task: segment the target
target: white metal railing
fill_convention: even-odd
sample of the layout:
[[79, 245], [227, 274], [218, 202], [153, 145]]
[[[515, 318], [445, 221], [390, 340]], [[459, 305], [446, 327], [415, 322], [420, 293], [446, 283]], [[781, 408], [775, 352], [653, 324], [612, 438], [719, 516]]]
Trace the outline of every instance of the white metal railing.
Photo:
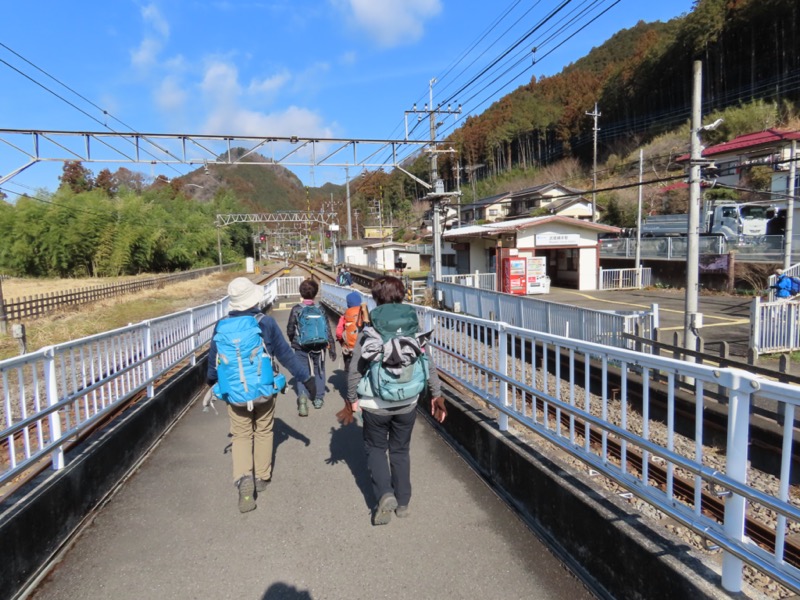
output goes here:
[[[2, 400], [0, 407], [0, 438], [6, 445], [5, 456], [0, 457], [0, 486], [14, 478], [39, 461], [48, 457], [56, 470], [64, 467], [64, 444], [82, 433], [143, 390], [152, 398], [162, 375], [178, 366], [195, 364], [197, 353], [210, 341], [216, 321], [228, 312], [228, 296], [220, 301], [81, 339], [46, 347], [34, 352], [0, 362], [0, 377]], [[274, 302], [276, 289], [282, 284], [274, 281], [265, 286], [261, 304]]]
[[[776, 401], [790, 425], [800, 400], [797, 387], [770, 381], [740, 370], [715, 368], [513, 327], [505, 323], [418, 307], [420, 318], [433, 333], [432, 342], [437, 366], [499, 411], [499, 428], [506, 431], [511, 419], [581, 461], [723, 550], [722, 586], [733, 593], [742, 589], [742, 563], [746, 562], [796, 592], [800, 591], [800, 571], [783, 560], [786, 538], [800, 527], [800, 509], [789, 500], [792, 463], [792, 426], [783, 426], [784, 449], [779, 476], [772, 493], [755, 487], [748, 478], [749, 416], [754, 399]], [[719, 458], [704, 441], [704, 391], [724, 391], [729, 406], [728, 439], [725, 455]], [[696, 385], [695, 438], [681, 441], [675, 429], [675, 394], [680, 376], [692, 377]], [[744, 534], [744, 518], [749, 513], [771, 515], [777, 542], [774, 552], [761, 548]], [[650, 419], [650, 381], [656, 373], [666, 374], [667, 420]], [[707, 487], [729, 491], [723, 522], [717, 522], [701, 510], [701, 494]], [[693, 493], [687, 498], [675, 490], [676, 477], [693, 482]], [[587, 392], [591, 371], [604, 382], [599, 396]], [[666, 485], [656, 482], [649, 472], [657, 462], [666, 473]], [[612, 398], [607, 384], [611, 376], [620, 378], [619, 397]], [[619, 445], [619, 455], [609, 451], [612, 441]], [[641, 466], [633, 463], [634, 452], [642, 456]], [[580, 378], [574, 373], [582, 367], [585, 374]], [[633, 409], [641, 401], [641, 413]]]
[[294, 296], [299, 295], [299, 284], [307, 278], [300, 276], [284, 276], [272, 280], [267, 286], [275, 285], [275, 292], [277, 296]]
[[630, 334], [651, 339], [658, 324], [658, 305], [653, 305], [651, 311], [633, 312], [623, 314], [565, 305], [538, 299], [497, 292], [492, 292], [439, 281], [435, 289], [441, 290], [445, 307], [452, 309], [458, 303], [462, 312], [474, 316], [486, 317], [526, 329], [570, 337], [574, 339], [620, 347], [632, 347], [633, 343], [622, 334]]
[[[701, 236], [699, 242], [699, 254], [725, 254], [736, 251], [737, 260], [744, 262], [765, 262], [780, 263], [783, 259], [784, 235], [744, 238], [739, 242], [727, 242], [723, 236]], [[677, 260], [686, 259], [687, 247], [686, 237], [642, 237], [640, 257], [644, 259]], [[635, 258], [637, 243], [636, 238], [604, 238], [599, 241], [601, 258]], [[800, 235], [794, 235], [792, 240], [793, 244], [793, 262], [800, 261]]]
[[495, 273], [481, 273], [477, 271], [471, 274], [442, 275], [440, 279], [446, 283], [451, 283], [493, 291], [497, 290]]
[[800, 350], [800, 299], [788, 299], [764, 302], [757, 296], [751, 306], [750, 348], [754, 351], [756, 355], [783, 352], [791, 352]]
[[35, 352], [0, 362], [0, 380], [2, 384], [2, 429], [0, 437], [6, 444], [5, 455], [0, 463], [0, 484], [4, 484], [44, 458], [49, 457], [55, 470], [65, 465], [64, 445], [143, 390], [152, 398], [161, 375], [182, 364], [194, 364], [196, 352], [210, 340], [214, 323], [227, 312], [228, 299], [218, 302], [100, 334], [44, 348]]
[[651, 286], [651, 268], [606, 269], [600, 268], [600, 290], [610, 290], [639, 289]]

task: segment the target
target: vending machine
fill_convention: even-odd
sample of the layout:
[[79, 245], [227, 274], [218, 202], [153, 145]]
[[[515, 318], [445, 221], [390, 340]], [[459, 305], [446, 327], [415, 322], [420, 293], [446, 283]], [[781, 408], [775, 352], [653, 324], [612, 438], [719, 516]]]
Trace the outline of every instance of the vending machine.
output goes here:
[[[528, 294], [548, 293], [549, 289], [549, 280], [546, 276], [546, 257], [527, 257], [526, 292]], [[547, 290], [544, 289], [545, 281], [547, 284]]]
[[527, 286], [526, 273], [526, 259], [517, 257], [505, 257], [504, 260], [503, 271], [504, 275], [502, 292], [520, 295], [525, 295]]

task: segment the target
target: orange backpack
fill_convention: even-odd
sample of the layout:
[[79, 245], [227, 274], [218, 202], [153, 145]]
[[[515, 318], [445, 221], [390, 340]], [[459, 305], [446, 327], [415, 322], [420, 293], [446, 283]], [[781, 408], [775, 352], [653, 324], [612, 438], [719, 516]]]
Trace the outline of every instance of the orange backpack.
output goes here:
[[356, 306], [347, 309], [344, 314], [344, 330], [342, 336], [342, 346], [345, 348], [353, 349], [356, 343], [357, 337], [361, 327], [363, 326], [363, 320], [361, 317], [361, 306]]

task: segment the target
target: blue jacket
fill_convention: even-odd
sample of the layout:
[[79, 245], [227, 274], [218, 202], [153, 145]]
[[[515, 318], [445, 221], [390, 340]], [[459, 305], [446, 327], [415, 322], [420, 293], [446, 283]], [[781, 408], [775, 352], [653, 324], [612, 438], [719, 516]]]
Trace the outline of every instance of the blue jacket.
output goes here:
[[[274, 318], [264, 315], [259, 323], [267, 350], [271, 356], [275, 358], [300, 382], [305, 382], [310, 376], [308, 366], [305, 362], [298, 360], [287, 342]], [[210, 386], [217, 382], [217, 351], [216, 344], [212, 338], [209, 350], [207, 374], [207, 382]], [[228, 318], [243, 316], [256, 316], [260, 311], [255, 307], [244, 311], [230, 311]]]
[[776, 291], [775, 296], [779, 298], [788, 298], [792, 296], [791, 290], [792, 284], [790, 277], [785, 274], [783, 274], [778, 277], [774, 286], [773, 287]]

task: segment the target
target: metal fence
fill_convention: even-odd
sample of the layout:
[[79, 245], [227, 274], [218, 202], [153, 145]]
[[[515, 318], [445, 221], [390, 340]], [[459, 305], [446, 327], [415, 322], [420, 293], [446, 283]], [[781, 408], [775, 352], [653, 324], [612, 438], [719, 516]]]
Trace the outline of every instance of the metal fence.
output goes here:
[[274, 286], [276, 296], [295, 296], [299, 295], [299, 284], [307, 278], [300, 276], [284, 276], [272, 280], [267, 286]]
[[[790, 501], [792, 426], [782, 428], [784, 448], [778, 480], [773, 492], [758, 488], [748, 477], [749, 419], [754, 398], [777, 402], [785, 418], [784, 423], [792, 424], [800, 397], [795, 386], [773, 382], [736, 369], [715, 368], [513, 327], [505, 323], [419, 308], [420, 318], [432, 332], [436, 366], [499, 411], [499, 429], [507, 430], [511, 419], [608, 478], [722, 550], [722, 587], [735, 593], [742, 589], [742, 562], [750, 564], [796, 592], [800, 591], [800, 571], [784, 559], [786, 538], [800, 527], [800, 510]], [[729, 407], [727, 446], [723, 457], [716, 456], [704, 441], [704, 391], [723, 391]], [[694, 438], [681, 440], [676, 430], [675, 385], [682, 375], [695, 380], [696, 402]], [[745, 513], [770, 514], [775, 540], [774, 549], [761, 548], [745, 534]], [[654, 373], [666, 374], [667, 416], [651, 419], [650, 381]], [[702, 495], [705, 489], [723, 490], [726, 495], [724, 517], [718, 520], [704, 513]], [[597, 394], [588, 393], [591, 372], [604, 383]], [[613, 394], [606, 382], [613, 376], [620, 379], [620, 388]], [[688, 482], [689, 494], [677, 486], [678, 480]], [[657, 468], [666, 479], [655, 479]], [[582, 366], [585, 379], [575, 375]], [[642, 397], [641, 412], [634, 410]]]
[[[784, 236], [780, 236], [763, 236], [740, 242], [727, 242], [723, 236], [701, 236], [699, 242], [699, 254], [704, 255], [726, 254], [735, 251], [738, 262], [779, 263], [783, 262], [783, 250]], [[641, 242], [641, 259], [682, 260], [687, 257], [687, 237], [656, 237], [648, 238], [642, 237]], [[634, 259], [636, 255], [637, 240], [633, 238], [605, 238], [600, 241], [600, 258], [625, 258]], [[794, 235], [793, 240], [793, 262], [800, 262], [800, 235]]]
[[620, 347], [631, 347], [632, 343], [622, 335], [627, 334], [650, 339], [658, 325], [658, 306], [654, 304], [651, 311], [633, 312], [624, 314], [563, 305], [538, 299], [472, 288], [455, 284], [436, 282], [436, 289], [442, 291], [442, 303], [451, 310], [457, 305], [462, 312], [473, 316], [486, 317], [530, 330], [570, 337], [574, 339]]
[[495, 273], [480, 273], [477, 271], [472, 274], [442, 275], [440, 280], [446, 283], [451, 283], [493, 291], [497, 290]]
[[763, 354], [795, 351], [800, 350], [800, 300], [781, 300], [764, 302], [757, 296], [751, 306], [751, 322], [750, 347], [756, 355]]
[[606, 269], [600, 268], [600, 290], [610, 290], [641, 289], [651, 286], [651, 268], [627, 269]]

